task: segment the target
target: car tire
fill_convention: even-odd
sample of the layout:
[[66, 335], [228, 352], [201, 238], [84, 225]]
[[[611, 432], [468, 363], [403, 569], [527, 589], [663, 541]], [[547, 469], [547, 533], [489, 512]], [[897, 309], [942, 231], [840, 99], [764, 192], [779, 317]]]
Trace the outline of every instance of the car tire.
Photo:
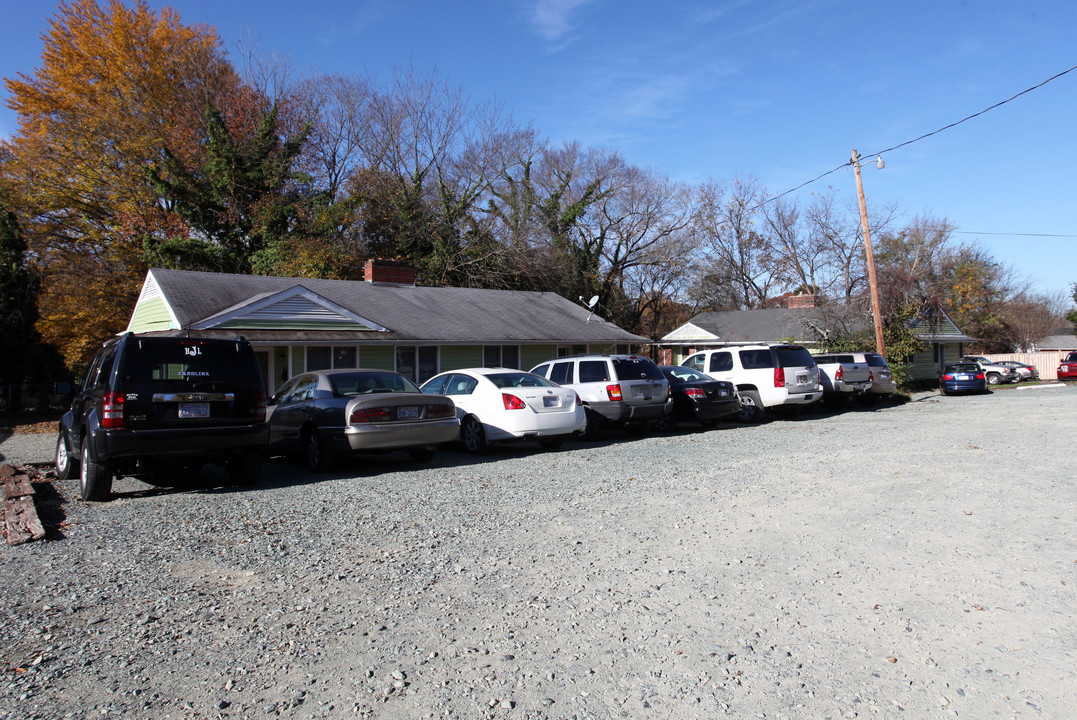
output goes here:
[[676, 428], [678, 423], [676, 417], [671, 413], [658, 418], [653, 423], [653, 428], [656, 433], [668, 433], [674, 431]]
[[538, 439], [540, 447], [546, 450], [554, 450], [559, 448], [564, 444], [566, 437], [565, 435], [556, 435], [558, 436], [543, 437]]
[[437, 451], [433, 448], [419, 448], [410, 451], [410, 457], [414, 462], [423, 464], [431, 462], [434, 458]]
[[80, 465], [80, 493], [83, 500], [92, 501], [103, 501], [108, 499], [112, 488], [112, 470], [109, 463], [96, 461], [92, 458], [90, 448], [90, 438], [86, 437], [82, 443], [82, 455]]
[[330, 472], [335, 464], [335, 457], [333, 452], [321, 437], [316, 427], [310, 427], [303, 434], [303, 444], [304, 456], [308, 469], [317, 473]]
[[262, 463], [262, 455], [255, 453], [243, 453], [230, 458], [227, 463], [227, 469], [231, 483], [236, 486], [251, 486], [258, 482], [260, 475]]
[[56, 478], [62, 481], [66, 481], [74, 476], [78, 462], [71, 455], [66, 443], [65, 433], [61, 431], [58, 435], [57, 440], [54, 459]]
[[997, 385], [1001, 383], [1001, 376], [997, 373], [987, 373], [987, 383], [990, 385]]
[[580, 439], [589, 441], [597, 439], [599, 435], [601, 426], [601, 417], [599, 414], [588, 407], [584, 409], [587, 422], [585, 429], [580, 434]]
[[758, 392], [750, 390], [740, 391], [741, 410], [736, 418], [742, 422], [753, 423], [757, 423], [762, 421], [765, 414], [765, 410]]
[[489, 448], [482, 422], [473, 416], [468, 416], [464, 420], [461, 426], [461, 437], [465, 450], [472, 454], [484, 454]]

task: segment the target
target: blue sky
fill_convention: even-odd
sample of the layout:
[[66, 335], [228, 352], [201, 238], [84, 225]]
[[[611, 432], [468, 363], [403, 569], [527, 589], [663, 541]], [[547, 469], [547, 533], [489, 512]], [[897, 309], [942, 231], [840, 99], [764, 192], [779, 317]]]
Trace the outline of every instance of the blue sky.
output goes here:
[[[501, 101], [519, 123], [531, 123], [551, 141], [573, 140], [619, 150], [629, 162], [692, 183], [754, 175], [772, 194], [785, 191], [847, 162], [854, 147], [866, 158], [972, 115], [1077, 65], [1077, 4], [1069, 0], [905, 0], [901, 2], [810, 0], [645, 1], [641, 0], [482, 0], [463, 2], [413, 0], [321, 1], [301, 5], [280, 0], [178, 0], [170, 4], [186, 23], [214, 25], [230, 52], [252, 39], [259, 50], [288, 57], [296, 71], [385, 76], [395, 65], [436, 72], [476, 102]], [[884, 155], [886, 169], [864, 166], [867, 204], [899, 202], [907, 220], [919, 214], [948, 219], [959, 227], [958, 241], [975, 241], [1043, 292], [1061, 293], [1077, 280], [1077, 210], [1073, 164], [1077, 154], [1077, 74], [1076, 70], [979, 117]], [[48, 2], [25, 2], [9, 6], [0, 29], [0, 76], [31, 72], [40, 64], [41, 35], [56, 7]], [[843, 168], [797, 193], [823, 192], [832, 185], [844, 199], [856, 202], [852, 168]], [[14, 115], [0, 109], [0, 136], [15, 131]]]

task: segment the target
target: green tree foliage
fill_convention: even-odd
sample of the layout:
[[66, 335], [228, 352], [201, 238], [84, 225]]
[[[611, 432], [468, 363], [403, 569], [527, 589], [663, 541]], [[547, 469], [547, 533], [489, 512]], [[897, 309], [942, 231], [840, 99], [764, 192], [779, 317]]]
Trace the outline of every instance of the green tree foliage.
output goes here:
[[[1065, 316], [1068, 321], [1074, 325], [1074, 332], [1077, 336], [1077, 307], [1074, 307], [1074, 308], [1068, 311]], [[1077, 283], [1074, 283], [1072, 287], [1072, 295], [1075, 305], [1077, 306]]]
[[54, 349], [43, 346], [35, 325], [38, 318], [36, 299], [39, 288], [38, 279], [32, 275], [25, 262], [27, 247], [14, 213], [7, 210], [0, 197], [0, 334], [8, 350], [0, 354], [0, 385], [15, 385], [25, 382], [38, 382], [58, 378], [62, 373], [62, 365]]
[[191, 231], [188, 236], [163, 240], [147, 239], [147, 254], [151, 263], [181, 268], [237, 273], [248, 273], [255, 269], [271, 272], [288, 245], [299, 217], [298, 207], [303, 199], [291, 183], [291, 167], [302, 146], [304, 135], [282, 141], [278, 135], [276, 105], [267, 110], [250, 139], [230, 131], [222, 112], [212, 105], [206, 112], [205, 157], [197, 167], [188, 167], [176, 152], [166, 148], [163, 166], [150, 174], [166, 203], [182, 218]]

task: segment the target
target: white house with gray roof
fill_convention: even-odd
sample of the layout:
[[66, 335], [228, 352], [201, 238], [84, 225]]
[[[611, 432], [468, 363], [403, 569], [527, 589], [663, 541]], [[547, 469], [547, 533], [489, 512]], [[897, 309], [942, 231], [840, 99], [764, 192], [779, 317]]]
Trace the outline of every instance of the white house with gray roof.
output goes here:
[[126, 331], [138, 334], [151, 334], [245, 337], [256, 350], [269, 393], [295, 373], [317, 369], [357, 367], [392, 369], [420, 382], [444, 370], [480, 366], [501, 366], [527, 369], [553, 357], [589, 352], [626, 352], [651, 340], [625, 331], [582, 306], [553, 293], [460, 288], [414, 286], [414, 272], [391, 260], [367, 263], [365, 281], [272, 277], [161, 269], [149, 269]]

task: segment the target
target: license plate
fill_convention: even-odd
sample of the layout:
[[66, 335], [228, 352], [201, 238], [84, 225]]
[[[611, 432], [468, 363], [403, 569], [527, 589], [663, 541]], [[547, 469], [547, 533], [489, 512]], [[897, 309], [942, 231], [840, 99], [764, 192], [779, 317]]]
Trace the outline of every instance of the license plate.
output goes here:
[[728, 391], [727, 391], [723, 389], [721, 390], [716, 391], [716, 396], [719, 397], [726, 397], [729, 395]]
[[633, 393], [634, 397], [640, 398], [648, 400], [652, 398], [652, 388], [648, 387], [635, 387]]
[[958, 380], [967, 380], [971, 379], [969, 375], [963, 374], [959, 374], [956, 376]]
[[557, 396], [544, 396], [543, 400], [544, 406], [548, 408], [553, 407], [560, 407], [560, 398]]
[[797, 378], [797, 382], [800, 384], [807, 384], [808, 380], [808, 376], [806, 375], [798, 375]]
[[210, 417], [210, 408], [209, 403], [179, 403], [178, 416], [180, 419], [195, 418], [206, 418]]
[[397, 409], [397, 418], [402, 420], [413, 419], [417, 419], [419, 416], [419, 410], [417, 406], [404, 406]]

